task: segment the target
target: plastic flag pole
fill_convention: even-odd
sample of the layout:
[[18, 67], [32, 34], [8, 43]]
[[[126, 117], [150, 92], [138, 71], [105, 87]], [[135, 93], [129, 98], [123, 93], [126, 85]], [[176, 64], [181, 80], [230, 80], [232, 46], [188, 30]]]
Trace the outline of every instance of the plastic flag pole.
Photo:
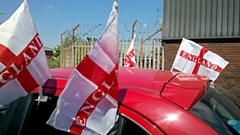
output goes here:
[[38, 99], [34, 100], [36, 101], [45, 102], [47, 102], [48, 97], [47, 96], [43, 96], [42, 87], [43, 86], [39, 86], [38, 88], [39, 92], [39, 96]]

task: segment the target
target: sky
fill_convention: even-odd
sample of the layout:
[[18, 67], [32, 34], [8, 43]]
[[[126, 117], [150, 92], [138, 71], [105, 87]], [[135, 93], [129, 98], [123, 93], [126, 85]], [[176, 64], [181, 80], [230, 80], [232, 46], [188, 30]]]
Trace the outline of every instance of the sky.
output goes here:
[[[34, 23], [43, 43], [47, 47], [54, 48], [55, 46], [60, 44], [60, 36], [64, 31], [72, 29], [80, 23], [80, 27], [85, 25], [92, 26], [99, 24], [106, 24], [109, 15], [111, 11], [114, 0], [28, 0], [30, 10]], [[163, 0], [118, 0], [118, 7], [119, 23], [122, 22], [123, 24], [137, 20], [140, 22], [152, 22], [159, 21], [162, 16], [163, 4]], [[8, 19], [17, 9], [21, 4], [24, 0], [0, 0], [0, 12], [5, 14], [0, 16], [0, 23]], [[127, 27], [131, 30], [131, 25]]]

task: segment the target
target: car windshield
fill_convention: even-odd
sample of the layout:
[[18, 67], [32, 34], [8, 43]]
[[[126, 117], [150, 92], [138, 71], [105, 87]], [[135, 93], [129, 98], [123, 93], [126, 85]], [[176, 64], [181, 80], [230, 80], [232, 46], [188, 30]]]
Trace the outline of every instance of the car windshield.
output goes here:
[[207, 92], [201, 100], [193, 106], [190, 110], [191, 113], [195, 115], [210, 126], [211, 127], [220, 134], [240, 134], [240, 100], [233, 95], [233, 94], [219, 86], [215, 84], [210, 87], [209, 88]]

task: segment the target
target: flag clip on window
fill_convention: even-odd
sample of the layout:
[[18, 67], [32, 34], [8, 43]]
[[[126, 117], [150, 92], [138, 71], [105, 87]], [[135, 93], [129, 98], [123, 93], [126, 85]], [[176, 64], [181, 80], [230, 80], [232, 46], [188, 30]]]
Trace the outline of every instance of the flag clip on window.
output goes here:
[[34, 100], [37, 101], [38, 101], [38, 106], [40, 102], [47, 102], [48, 96], [44, 96], [42, 92], [42, 86], [40, 86], [38, 87], [39, 91], [39, 94], [38, 99]]

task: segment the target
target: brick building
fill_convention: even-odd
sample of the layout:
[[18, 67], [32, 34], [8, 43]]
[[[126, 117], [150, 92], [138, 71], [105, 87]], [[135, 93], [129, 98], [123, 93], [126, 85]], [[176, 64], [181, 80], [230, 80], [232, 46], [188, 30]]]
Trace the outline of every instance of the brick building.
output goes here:
[[219, 84], [230, 91], [232, 91], [240, 99], [240, 0], [175, 0], [164, 0], [164, 10], [162, 34], [162, 42], [164, 46], [165, 50], [164, 62], [165, 66], [164, 69], [169, 71], [171, 67], [174, 60], [180, 44], [183, 37], [191, 40], [197, 43], [211, 51], [219, 55], [229, 62], [227, 66], [222, 72], [218, 78], [215, 83]]

